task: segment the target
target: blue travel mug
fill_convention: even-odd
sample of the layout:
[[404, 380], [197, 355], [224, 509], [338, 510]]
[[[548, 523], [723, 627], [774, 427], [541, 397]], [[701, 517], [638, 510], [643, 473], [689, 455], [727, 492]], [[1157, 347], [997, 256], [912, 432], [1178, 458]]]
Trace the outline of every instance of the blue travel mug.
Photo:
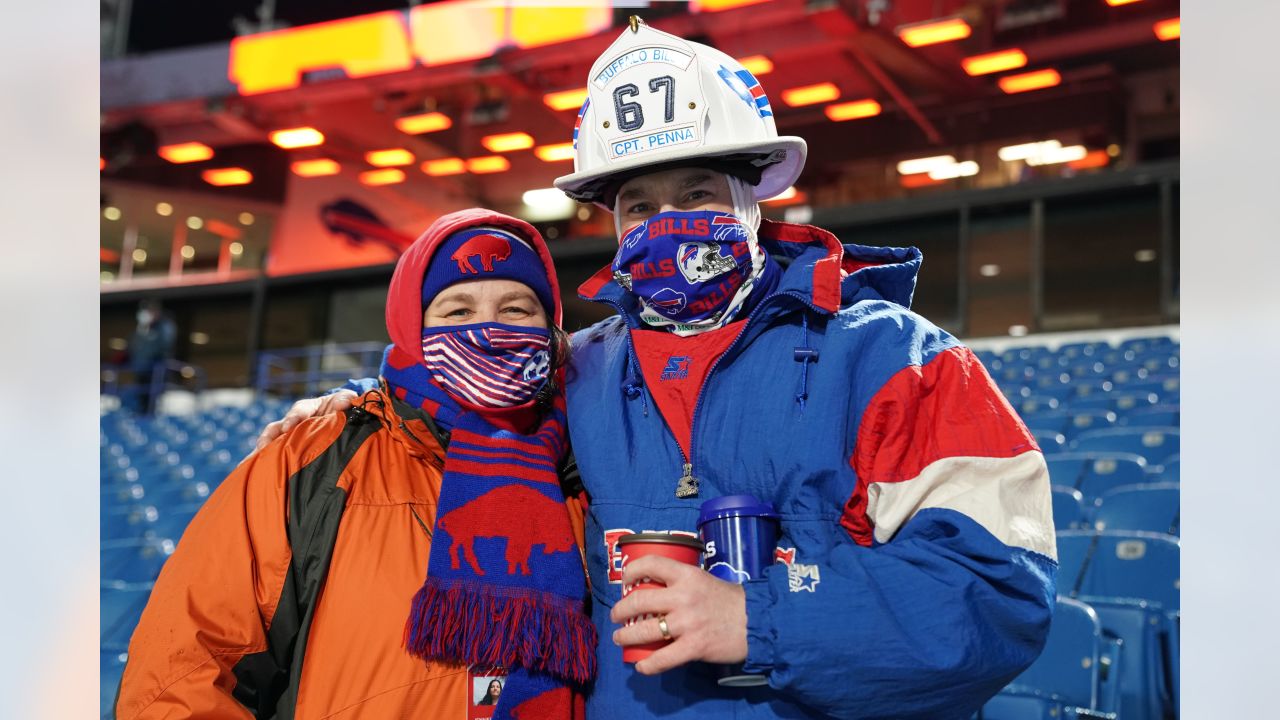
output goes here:
[[[773, 563], [779, 528], [778, 515], [770, 504], [750, 495], [729, 495], [710, 500], [702, 504], [698, 524], [699, 535], [706, 545], [702, 565], [704, 570], [721, 579], [741, 584], [749, 580], [762, 578], [764, 570]], [[763, 675], [744, 674], [741, 665], [718, 665], [718, 684], [723, 686], [740, 687], [765, 685], [768, 681]]]

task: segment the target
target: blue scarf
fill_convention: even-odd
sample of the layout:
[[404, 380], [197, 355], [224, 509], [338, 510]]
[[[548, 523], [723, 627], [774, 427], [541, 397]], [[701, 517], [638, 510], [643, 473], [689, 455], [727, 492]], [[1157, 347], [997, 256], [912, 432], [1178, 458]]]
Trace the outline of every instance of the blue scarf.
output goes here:
[[510, 422], [513, 409], [489, 410], [462, 405], [433, 381], [422, 360], [391, 345], [383, 359], [381, 374], [398, 398], [425, 411], [450, 433], [426, 580], [414, 598], [405, 633], [406, 648], [417, 657], [483, 668], [502, 667], [509, 673], [493, 717], [510, 718], [520, 714], [552, 718], [575, 716], [572, 688], [583, 685], [595, 676], [596, 630], [584, 611], [586, 585], [581, 552], [574, 538], [557, 471], [567, 451], [563, 397], [558, 394], [552, 408], [540, 418], [525, 409], [529, 432], [522, 432]]

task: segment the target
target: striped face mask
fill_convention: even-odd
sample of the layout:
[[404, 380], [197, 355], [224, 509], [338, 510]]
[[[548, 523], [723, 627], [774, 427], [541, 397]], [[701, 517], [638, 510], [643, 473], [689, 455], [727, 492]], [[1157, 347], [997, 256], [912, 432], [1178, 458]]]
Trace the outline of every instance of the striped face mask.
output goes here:
[[516, 326], [499, 323], [479, 323], [459, 326], [424, 328], [422, 348], [425, 366], [437, 384], [459, 400], [477, 407], [500, 408], [522, 405], [532, 399], [550, 375], [550, 332], [543, 328]]

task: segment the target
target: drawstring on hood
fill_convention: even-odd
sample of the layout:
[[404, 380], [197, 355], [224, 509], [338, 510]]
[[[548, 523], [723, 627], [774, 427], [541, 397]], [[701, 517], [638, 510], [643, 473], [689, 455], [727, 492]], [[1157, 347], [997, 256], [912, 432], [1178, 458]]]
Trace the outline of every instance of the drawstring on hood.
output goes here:
[[808, 312], [801, 311], [802, 327], [802, 345], [794, 348], [793, 359], [801, 364], [801, 374], [800, 389], [795, 398], [802, 412], [804, 411], [806, 402], [808, 398], [807, 387], [807, 378], [810, 362], [817, 362], [819, 355], [819, 351], [810, 345], [808, 318]]

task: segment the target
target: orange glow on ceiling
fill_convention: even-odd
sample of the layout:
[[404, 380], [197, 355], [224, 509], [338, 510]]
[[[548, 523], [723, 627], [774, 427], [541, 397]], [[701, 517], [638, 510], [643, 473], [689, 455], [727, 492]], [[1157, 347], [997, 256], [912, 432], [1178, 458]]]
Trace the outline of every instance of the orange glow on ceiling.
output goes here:
[[299, 127], [273, 131], [269, 135], [270, 142], [282, 148], [288, 149], [317, 146], [323, 143], [325, 138], [321, 132], [311, 127]]
[[339, 67], [350, 77], [355, 78], [411, 69], [414, 62], [401, 11], [388, 11], [299, 27], [237, 37], [232, 39], [228, 75], [242, 94], [249, 95], [298, 87], [305, 72], [326, 68]]
[[413, 51], [419, 61], [428, 66], [490, 57], [500, 48], [510, 45], [521, 48], [537, 47], [593, 35], [610, 27], [612, 20], [612, 5], [605, 0], [588, 0], [576, 2], [575, 7], [540, 6], [536, 7], [512, 3], [495, 3], [490, 0], [454, 0], [412, 7], [409, 11], [409, 27]]
[[1089, 151], [1083, 158], [1066, 163], [1069, 167], [1075, 169], [1086, 169], [1103, 167], [1109, 164], [1111, 158], [1105, 150], [1100, 149]]
[[1180, 17], [1175, 17], [1155, 23], [1154, 28], [1155, 35], [1162, 41], [1168, 41], [1180, 38]]
[[201, 176], [204, 181], [215, 186], [231, 186], [249, 184], [254, 177], [247, 169], [236, 167], [211, 169], [202, 172]]
[[998, 85], [1006, 94], [1013, 94], [1041, 89], [1055, 86], [1061, 83], [1061, 75], [1055, 69], [1044, 69], [1036, 71], [1003, 77], [999, 79]]
[[447, 176], [461, 174], [466, 172], [466, 166], [464, 162], [461, 158], [445, 158], [443, 159], [429, 160], [420, 165], [423, 172], [431, 176]]
[[326, 158], [296, 161], [291, 164], [291, 171], [300, 177], [310, 177], [325, 176], [337, 174], [340, 170], [340, 166], [336, 161]]
[[366, 152], [365, 158], [368, 163], [376, 167], [391, 167], [409, 165], [415, 161], [415, 157], [409, 150], [402, 148], [392, 148]]
[[823, 110], [829, 119], [836, 122], [872, 117], [881, 113], [882, 109], [880, 103], [872, 99], [865, 99], [856, 101], [835, 104], [828, 106]]
[[243, 235], [243, 231], [223, 221], [211, 218], [206, 221], [204, 227], [212, 233], [228, 240], [239, 240]]
[[555, 110], [579, 110], [589, 96], [586, 87], [550, 93], [543, 96], [543, 102], [549, 107]]
[[404, 116], [396, 119], [394, 123], [397, 129], [407, 134], [416, 135], [448, 129], [452, 126], [452, 120], [447, 116], [438, 112], [429, 112], [419, 114]]
[[977, 76], [1020, 68], [1027, 64], [1027, 58], [1024, 52], [1015, 48], [982, 55], [967, 57], [962, 60], [962, 66], [966, 73], [972, 76]]
[[100, 156], [100, 171], [104, 169], [105, 169], [107, 163], [106, 162], [105, 158], [104, 158]]
[[572, 142], [540, 146], [534, 149], [535, 155], [541, 160], [545, 162], [552, 162], [568, 160], [572, 160], [574, 156], [574, 150]]
[[1110, 6], [1118, 6], [1130, 4], [1141, 1], [1139, 0], [1106, 0], [1106, 3]]
[[754, 76], [758, 77], [771, 72], [774, 68], [772, 61], [767, 57], [763, 55], [755, 55], [738, 59], [739, 63]]
[[534, 146], [534, 138], [523, 132], [514, 132], [512, 133], [498, 134], [485, 136], [481, 138], [482, 145], [491, 152], [506, 152], [526, 149]]
[[358, 178], [361, 183], [368, 186], [378, 186], [401, 183], [405, 181], [406, 177], [404, 172], [397, 168], [387, 168], [383, 169], [364, 171], [359, 174]]
[[497, 155], [473, 158], [466, 160], [466, 167], [468, 171], [474, 174], [484, 174], [502, 172], [510, 169], [510, 164], [506, 157]]
[[807, 202], [807, 194], [802, 191], [798, 191], [793, 185], [772, 198], [760, 202], [777, 206], [783, 206], [801, 204]]
[[783, 90], [781, 94], [784, 103], [792, 107], [799, 107], [836, 100], [840, 94], [838, 87], [830, 82], [816, 84], [787, 89]]
[[690, 0], [689, 5], [689, 10], [691, 13], [702, 12], [717, 12], [760, 3], [768, 0]]
[[944, 20], [913, 24], [897, 28], [896, 33], [904, 43], [911, 47], [920, 47], [954, 41], [968, 38], [972, 31], [968, 23], [962, 18], [950, 18]]
[[172, 163], [186, 163], [202, 161], [213, 157], [214, 151], [208, 146], [198, 142], [182, 143], [158, 147], [158, 154], [164, 159]]
[[943, 184], [945, 180], [934, 179], [927, 173], [913, 174], [900, 176], [900, 185], [905, 188], [911, 189], [936, 185]]

